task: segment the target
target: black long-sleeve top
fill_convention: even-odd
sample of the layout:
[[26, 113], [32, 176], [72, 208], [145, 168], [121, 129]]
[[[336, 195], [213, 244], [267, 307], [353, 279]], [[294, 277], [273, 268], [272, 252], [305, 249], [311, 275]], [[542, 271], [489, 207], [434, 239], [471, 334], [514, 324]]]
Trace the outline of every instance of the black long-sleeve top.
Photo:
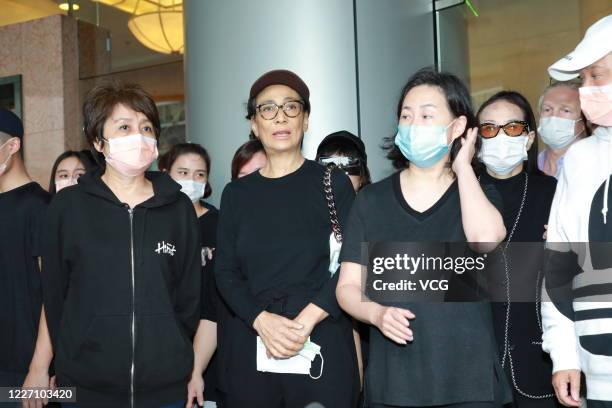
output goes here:
[[[257, 316], [273, 304], [283, 303], [287, 305], [287, 310], [275, 308], [273, 312], [289, 315], [296, 314], [309, 303], [319, 306], [333, 317], [337, 317], [341, 312], [335, 296], [335, 290], [338, 274], [331, 275], [329, 271], [329, 239], [331, 231], [329, 212], [323, 190], [324, 167], [307, 159], [295, 172], [279, 178], [267, 178], [256, 172], [232, 182], [226, 186], [221, 201], [215, 271], [218, 288], [231, 310], [250, 327]], [[343, 226], [354, 197], [354, 192], [347, 176], [341, 170], [333, 170], [332, 175], [332, 184], [339, 221]]]

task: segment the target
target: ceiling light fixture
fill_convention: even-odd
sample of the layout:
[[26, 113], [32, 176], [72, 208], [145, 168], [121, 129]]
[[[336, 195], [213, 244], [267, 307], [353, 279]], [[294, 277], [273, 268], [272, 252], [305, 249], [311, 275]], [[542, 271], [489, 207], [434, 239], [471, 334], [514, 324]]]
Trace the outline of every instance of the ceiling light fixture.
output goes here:
[[148, 48], [160, 53], [169, 54], [183, 54], [184, 50], [183, 15], [183, 0], [93, 0], [95, 1], [121, 10], [132, 14], [128, 22], [128, 28], [140, 43]]
[[[58, 5], [58, 7], [63, 11], [69, 11], [70, 7], [70, 3], [66, 2], [63, 2]], [[80, 7], [78, 3], [72, 3], [72, 10], [75, 11], [80, 9]]]
[[183, 11], [182, 0], [160, 0], [157, 9], [153, 11], [142, 12], [138, 7], [141, 3], [149, 2], [153, 0], [139, 0], [136, 4], [132, 17], [128, 20], [128, 27], [132, 33], [141, 44], [157, 52], [167, 54], [184, 54]]

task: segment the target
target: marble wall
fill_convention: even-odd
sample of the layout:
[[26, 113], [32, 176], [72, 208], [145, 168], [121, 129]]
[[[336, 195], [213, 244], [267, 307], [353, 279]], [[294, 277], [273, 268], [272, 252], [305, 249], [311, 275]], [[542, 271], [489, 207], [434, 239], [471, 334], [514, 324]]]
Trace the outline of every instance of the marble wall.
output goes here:
[[111, 36], [107, 30], [63, 15], [56, 15], [48, 17], [0, 27], [0, 77], [22, 75], [23, 117], [25, 133], [24, 142], [25, 163], [30, 176], [44, 187], [48, 187], [51, 168], [57, 156], [66, 150], [79, 150], [88, 147], [82, 133], [81, 103], [86, 92], [98, 83], [113, 80], [139, 83], [152, 94], [157, 101], [180, 100], [184, 99], [182, 62], [172, 63], [136, 69], [118, 73], [111, 73], [111, 55], [107, 40]]
[[76, 20], [60, 15], [54, 15], [46, 18], [0, 27], [0, 77], [22, 75], [23, 117], [25, 133], [24, 148], [26, 166], [32, 178], [44, 187], [48, 187], [50, 169], [56, 157], [66, 149], [82, 148], [78, 127], [78, 45]]
[[572, 50], [582, 38], [587, 28], [597, 20], [612, 13], [612, 2], [607, 0], [472, 0], [481, 16], [475, 17], [466, 9], [465, 13], [468, 32], [470, 75], [470, 85], [476, 106], [500, 89], [509, 89], [521, 92], [530, 102], [535, 111], [541, 93], [549, 83], [547, 67]]

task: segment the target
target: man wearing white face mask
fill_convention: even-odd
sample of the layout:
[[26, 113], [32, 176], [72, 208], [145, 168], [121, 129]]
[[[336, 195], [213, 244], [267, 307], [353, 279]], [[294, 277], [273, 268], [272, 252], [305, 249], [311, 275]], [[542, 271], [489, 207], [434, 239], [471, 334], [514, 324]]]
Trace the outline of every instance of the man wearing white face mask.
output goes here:
[[548, 224], [547, 246], [550, 250], [550, 260], [545, 271], [548, 283], [545, 295], [555, 300], [554, 291], [550, 290], [553, 280], [567, 272], [574, 299], [555, 299], [563, 302], [546, 302], [542, 303], [543, 349], [550, 353], [553, 364], [553, 384], [559, 401], [566, 406], [580, 406], [580, 372], [585, 374], [587, 386], [587, 403], [589, 407], [612, 407], [612, 303], [608, 301], [610, 290], [604, 291], [612, 281], [610, 252], [593, 243], [612, 241], [612, 221], [608, 216], [610, 175], [612, 167], [612, 14], [592, 25], [574, 51], [551, 66], [548, 71], [553, 78], [564, 81], [580, 76], [583, 86], [579, 89], [581, 106], [586, 118], [598, 126], [591, 137], [578, 141], [568, 150], [561, 170]]
[[565, 153], [573, 143], [587, 134], [586, 122], [581, 113], [578, 85], [567, 82], [558, 82], [547, 87], [540, 99], [539, 107], [540, 111], [540, 119], [538, 129], [538, 133], [548, 147], [538, 155], [538, 169], [550, 176], [558, 177]]
[[39, 185], [31, 180], [25, 168], [22, 155], [23, 129], [21, 120], [11, 111], [0, 108], [0, 386], [20, 386], [24, 380], [35, 346], [42, 303], [42, 294], [40, 288], [40, 274], [38, 262], [40, 237], [39, 227], [50, 197]]

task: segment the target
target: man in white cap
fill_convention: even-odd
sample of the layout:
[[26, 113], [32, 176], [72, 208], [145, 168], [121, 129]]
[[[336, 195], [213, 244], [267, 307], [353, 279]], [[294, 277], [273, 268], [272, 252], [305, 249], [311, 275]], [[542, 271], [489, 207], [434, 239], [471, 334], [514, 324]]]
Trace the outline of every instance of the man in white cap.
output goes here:
[[[548, 71], [555, 80], [564, 81], [580, 76], [583, 84], [579, 91], [582, 110], [589, 121], [598, 126], [592, 136], [575, 143], [567, 152], [559, 178], [548, 225], [547, 245], [553, 255], [570, 254], [570, 259], [561, 255], [555, 259], [566, 259], [560, 264], [571, 273], [569, 284], [573, 295], [559, 302], [546, 302], [542, 303], [543, 349], [550, 354], [553, 362], [553, 385], [560, 403], [566, 406], [580, 406], [580, 379], [582, 371], [586, 377], [588, 407], [612, 407], [612, 304], [609, 300], [612, 292], [612, 252], [609, 245], [593, 243], [612, 243], [612, 216], [608, 217], [610, 175], [612, 171], [612, 14], [596, 22], [587, 30], [583, 39], [572, 52], [552, 65]], [[547, 281], [547, 296], [553, 293]], [[555, 277], [547, 273], [547, 278], [550, 282]]]

